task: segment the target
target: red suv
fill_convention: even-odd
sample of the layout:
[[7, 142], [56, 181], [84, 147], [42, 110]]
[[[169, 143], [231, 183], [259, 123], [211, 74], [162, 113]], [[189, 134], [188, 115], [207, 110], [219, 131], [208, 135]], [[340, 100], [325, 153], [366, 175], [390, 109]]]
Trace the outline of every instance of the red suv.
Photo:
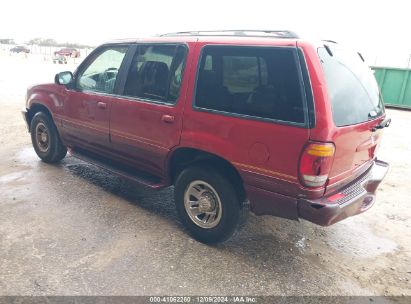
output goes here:
[[28, 89], [24, 116], [29, 128], [34, 149], [42, 160], [49, 163], [59, 162], [69, 150], [72, 155], [93, 163], [133, 181], [157, 188], [174, 185], [175, 203], [182, 222], [194, 238], [206, 243], [220, 242], [230, 238], [250, 210], [257, 215], [272, 215], [295, 220], [302, 218], [325, 227], [368, 209], [374, 204], [376, 190], [390, 166], [376, 158], [376, 152], [381, 141], [382, 129], [389, 125], [379, 90], [373, 75], [359, 53], [352, 52], [333, 42], [308, 42], [287, 31], [226, 31], [221, 32], [188, 32], [168, 34], [146, 40], [123, 40], [104, 44], [92, 52], [74, 73], [64, 72], [57, 74], [54, 83], [35, 86]]
[[54, 53], [55, 56], [59, 55], [62, 56], [68, 56], [74, 58], [79, 58], [80, 56], [80, 52], [77, 50], [73, 48], [63, 48], [55, 52]]

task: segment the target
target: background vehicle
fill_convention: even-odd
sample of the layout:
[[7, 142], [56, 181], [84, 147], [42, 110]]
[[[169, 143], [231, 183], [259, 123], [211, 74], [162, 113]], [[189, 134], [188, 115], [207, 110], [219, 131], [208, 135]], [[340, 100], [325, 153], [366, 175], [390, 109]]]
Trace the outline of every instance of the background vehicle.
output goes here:
[[63, 48], [55, 52], [54, 53], [55, 56], [59, 55], [64, 56], [68, 56], [74, 58], [79, 58], [80, 56], [80, 51], [74, 48]]
[[376, 189], [388, 170], [388, 164], [376, 159], [376, 152], [381, 141], [382, 131], [391, 121], [385, 117], [384, 107], [374, 76], [359, 55], [334, 43], [305, 41], [289, 31], [225, 31], [219, 32], [190, 32], [170, 34], [146, 40], [125, 40], [105, 44], [93, 51], [74, 73], [63, 72], [56, 75], [55, 83], [32, 87], [28, 91], [25, 118], [29, 125], [34, 148], [43, 161], [52, 163], [62, 159], [69, 148], [72, 155], [94, 163], [131, 180], [156, 188], [174, 185], [175, 203], [182, 222], [195, 238], [206, 243], [220, 242], [229, 238], [243, 222], [249, 209], [257, 215], [273, 215], [295, 220], [302, 218], [326, 226], [367, 210], [374, 204]]
[[62, 64], [67, 64], [67, 60], [66, 56], [60, 55], [55, 55], [52, 60], [55, 65], [57, 63]]
[[30, 49], [24, 46], [16, 46], [10, 49], [11, 54], [12, 53], [30, 53]]

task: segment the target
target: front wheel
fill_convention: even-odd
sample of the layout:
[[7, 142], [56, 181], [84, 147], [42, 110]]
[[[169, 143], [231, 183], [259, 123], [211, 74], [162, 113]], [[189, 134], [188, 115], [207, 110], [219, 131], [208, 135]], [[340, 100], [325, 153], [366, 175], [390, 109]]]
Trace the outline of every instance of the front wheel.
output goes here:
[[59, 161], [65, 157], [67, 153], [67, 149], [62, 143], [59, 137], [57, 129], [51, 117], [43, 112], [38, 112], [33, 116], [30, 126], [30, 130], [32, 142], [34, 148], [36, 153], [40, 159], [47, 163], [55, 163]]
[[245, 218], [246, 212], [231, 182], [223, 175], [217, 171], [204, 166], [194, 166], [183, 170], [178, 177], [175, 183], [175, 202], [178, 214], [183, 224], [194, 238], [201, 242], [209, 244], [222, 242], [230, 238], [236, 231]]

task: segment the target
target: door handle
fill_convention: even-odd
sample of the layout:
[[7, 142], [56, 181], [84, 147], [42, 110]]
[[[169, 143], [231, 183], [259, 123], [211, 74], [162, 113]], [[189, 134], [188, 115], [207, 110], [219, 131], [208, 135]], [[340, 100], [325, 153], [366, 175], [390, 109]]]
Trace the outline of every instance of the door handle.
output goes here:
[[165, 114], [165, 115], [162, 116], [161, 120], [168, 123], [173, 123], [175, 121], [175, 117], [174, 116]]
[[97, 104], [98, 108], [102, 109], [106, 109], [107, 108], [107, 104], [103, 102], [97, 102]]

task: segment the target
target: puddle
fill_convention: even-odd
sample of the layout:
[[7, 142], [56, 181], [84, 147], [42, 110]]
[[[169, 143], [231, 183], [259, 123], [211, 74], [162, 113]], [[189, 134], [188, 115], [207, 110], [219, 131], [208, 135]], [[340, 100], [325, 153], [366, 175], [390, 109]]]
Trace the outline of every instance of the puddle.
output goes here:
[[39, 159], [34, 150], [32, 146], [27, 146], [24, 148], [16, 154], [16, 160], [21, 164], [31, 167], [35, 167], [38, 165], [39, 161]]
[[371, 229], [367, 225], [352, 218], [350, 218], [338, 224], [327, 235], [328, 237], [324, 238], [325, 242], [334, 249], [346, 254], [366, 257], [368, 258], [377, 256], [383, 254], [394, 252], [397, 248], [397, 244], [390, 240], [376, 236]]
[[26, 173], [21, 171], [19, 172], [15, 172], [7, 174], [0, 176], [0, 184], [4, 184], [17, 181], [23, 178], [25, 174]]
[[306, 239], [304, 235], [303, 237], [302, 237], [295, 243], [295, 247], [297, 247], [300, 251], [301, 253], [305, 253], [307, 247], [306, 244]]
[[295, 247], [302, 253], [305, 253], [307, 248], [305, 231], [304, 228], [304, 221], [300, 221], [298, 225], [298, 229], [297, 234], [298, 239], [295, 243]]

